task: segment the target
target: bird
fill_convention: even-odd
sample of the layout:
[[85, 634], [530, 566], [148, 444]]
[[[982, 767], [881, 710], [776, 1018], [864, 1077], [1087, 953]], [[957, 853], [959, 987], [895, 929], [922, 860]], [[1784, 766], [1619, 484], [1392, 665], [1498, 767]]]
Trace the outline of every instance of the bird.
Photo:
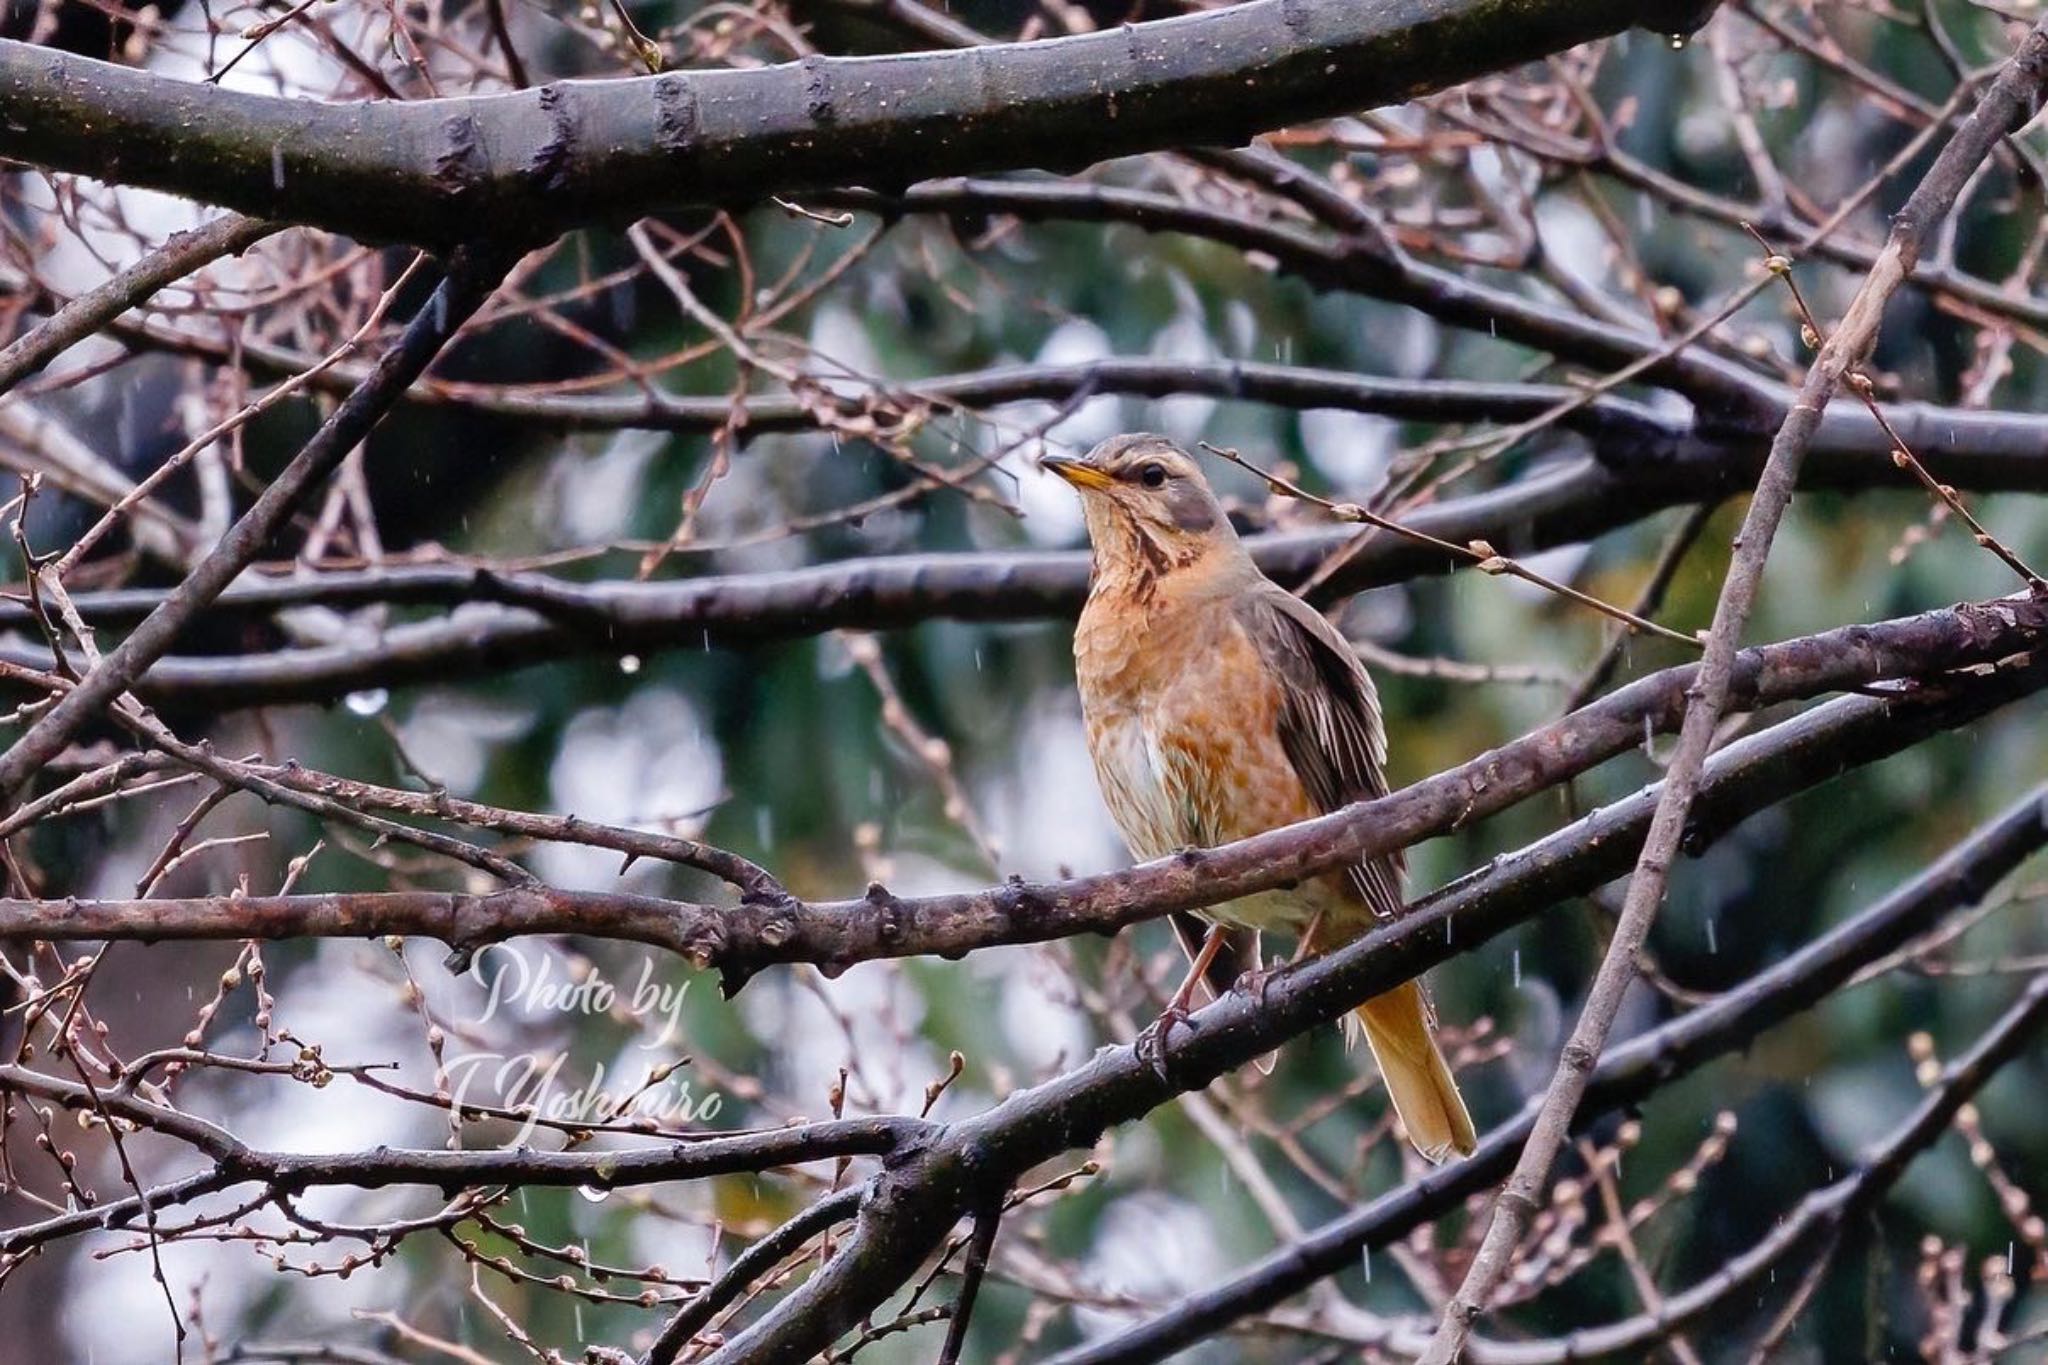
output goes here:
[[[1074, 635], [1075, 666], [1088, 747], [1106, 805], [1132, 854], [1143, 860], [1242, 839], [1386, 794], [1386, 736], [1374, 683], [1346, 639], [1319, 611], [1270, 579], [1256, 566], [1192, 455], [1164, 435], [1138, 433], [1110, 437], [1083, 457], [1045, 456], [1039, 463], [1078, 491], [1092, 550], [1091, 586]], [[1207, 927], [1181, 916], [1174, 923], [1192, 968], [1158, 1025], [1163, 1035], [1200, 989], [1221, 995], [1258, 966], [1262, 931], [1291, 931], [1305, 956], [1342, 946], [1402, 912], [1401, 861], [1393, 854], [1204, 910]], [[1354, 1011], [1397, 1114], [1415, 1149], [1432, 1164], [1475, 1149], [1474, 1125], [1435, 1037], [1432, 1006], [1418, 978], [1367, 1001]]]

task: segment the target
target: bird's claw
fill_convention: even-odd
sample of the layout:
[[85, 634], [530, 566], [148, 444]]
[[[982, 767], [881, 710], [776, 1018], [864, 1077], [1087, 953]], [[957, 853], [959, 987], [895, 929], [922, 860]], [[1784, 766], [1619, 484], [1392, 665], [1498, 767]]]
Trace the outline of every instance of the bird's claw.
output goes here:
[[1267, 1005], [1267, 992], [1276, 973], [1274, 969], [1262, 966], [1250, 968], [1241, 973], [1233, 984], [1233, 991], [1253, 997], [1262, 1009]]
[[1163, 1081], [1168, 1079], [1167, 1054], [1171, 1033], [1175, 1026], [1190, 1026], [1190, 1012], [1185, 1004], [1174, 1002], [1168, 1004], [1155, 1021], [1139, 1034], [1135, 1044], [1137, 1053]]

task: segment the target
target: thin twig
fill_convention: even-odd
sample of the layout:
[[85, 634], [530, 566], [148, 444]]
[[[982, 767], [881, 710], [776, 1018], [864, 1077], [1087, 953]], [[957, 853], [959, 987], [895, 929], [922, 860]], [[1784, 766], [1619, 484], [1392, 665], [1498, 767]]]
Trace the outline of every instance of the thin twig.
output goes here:
[[[1909, 472], [1933, 495], [1968, 526], [1979, 546], [1990, 551], [2034, 590], [2048, 590], [2048, 583], [2012, 550], [1983, 526], [1953, 487], [1932, 477], [1877, 402], [1872, 382], [1861, 370], [1850, 370], [1843, 380], [1857, 396], [1892, 443], [1891, 458], [1896, 466]], [[1761, 232], [1748, 223], [1743, 225], [1767, 252], [1766, 269], [1784, 281], [1811, 345], [1822, 345], [1825, 335], [1792, 274], [1792, 261], [1775, 250]]]
[[373, 370], [368, 380], [340, 407], [211, 552], [194, 567], [176, 591], [0, 756], [0, 800], [9, 799], [86, 724], [132, 684], [257, 555], [302, 501], [363, 438], [489, 294], [499, 278], [495, 268], [472, 254], [459, 254], [447, 278]]
[[1886, 303], [1905, 279], [1925, 237], [1942, 220], [1976, 166], [2012, 127], [2031, 113], [2048, 78], [2048, 19], [2035, 27], [1933, 164], [1895, 219], [1885, 249], [1833, 335], [1825, 343], [1775, 440], [1723, 583], [1705, 654], [1657, 808], [1605, 956], [1546, 1094], [1543, 1108], [1512, 1175], [1495, 1202], [1486, 1234], [1422, 1359], [1422, 1365], [1452, 1365], [1507, 1272], [1636, 971], [1635, 963], [1664, 894], [1712, 740], [1729, 698], [1735, 654], [1759, 588], [1771, 545], [1796, 485], [1797, 474], [1823, 412], [1842, 380], [1874, 343]]
[[1476, 540], [1462, 546], [1399, 523], [1357, 504], [1333, 502], [1247, 460], [1238, 451], [1202, 442], [1200, 447], [1260, 478], [1275, 492], [1316, 505], [1342, 521], [1362, 523], [1385, 530], [1409, 540], [1464, 559], [1482, 573], [1516, 577], [1617, 620], [1633, 630], [1656, 635], [1699, 650], [1701, 641], [1549, 578], [1500, 553], [1486, 540]]

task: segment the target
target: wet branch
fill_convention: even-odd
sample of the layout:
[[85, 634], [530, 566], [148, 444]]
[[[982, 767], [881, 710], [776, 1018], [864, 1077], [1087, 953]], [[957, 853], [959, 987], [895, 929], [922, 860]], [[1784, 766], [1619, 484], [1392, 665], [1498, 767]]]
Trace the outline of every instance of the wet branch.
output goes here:
[[454, 99], [323, 104], [253, 95], [0, 40], [0, 103], [10, 111], [0, 154], [15, 161], [178, 194], [261, 217], [317, 226], [367, 240], [452, 245], [487, 227], [503, 245], [526, 246], [580, 225], [626, 222], [661, 209], [741, 201], [826, 187], [1017, 167], [1065, 168], [1169, 145], [1240, 142], [1263, 129], [1407, 98], [1554, 53], [1641, 23], [1688, 29], [1704, 19], [1703, 7], [1680, 0], [1581, 0], [1568, 6], [1519, 0], [1409, 0], [1366, 6], [1254, 0], [1230, 8], [1039, 42], [869, 58], [818, 58], [758, 69], [670, 72], [635, 80], [569, 81], [504, 94]]
[[[1218, 903], [1382, 854], [1470, 824], [1571, 779], [1679, 722], [1698, 669], [1685, 665], [1648, 676], [1500, 748], [1378, 800], [1214, 849], [1189, 851], [1130, 870], [1043, 884], [1013, 882], [969, 893], [900, 898], [877, 884], [862, 898], [813, 904], [766, 889], [742, 905], [719, 907], [642, 896], [519, 886], [488, 895], [414, 891], [123, 900], [0, 900], [0, 941], [129, 939], [164, 940], [428, 935], [464, 951], [523, 934], [572, 933], [663, 946], [703, 970], [717, 969], [729, 994], [766, 967], [803, 961], [835, 971], [868, 960], [924, 955], [954, 958], [994, 944], [1036, 942], [1082, 933], [1109, 933], [1149, 918]], [[2048, 635], [2048, 600], [2017, 597], [1833, 631], [1742, 652], [1735, 661], [1733, 696], [1752, 709], [1894, 679], [1934, 679], [2037, 649]], [[272, 769], [267, 778], [325, 790], [327, 782]], [[432, 798], [420, 798], [411, 813], [431, 812]], [[746, 887], [745, 868], [727, 870]]]
[[1453, 1365], [1479, 1317], [1505, 1279], [1625, 995], [1637, 973], [1637, 959], [1664, 895], [1707, 755], [1727, 705], [1739, 639], [1759, 591], [1770, 547], [1792, 497], [1810, 441], [1833, 394], [1874, 344], [1886, 304], [1903, 282], [1929, 233], [1944, 219], [1978, 164], [2005, 135], [2033, 114], [2048, 76], [2048, 20], [2030, 33], [1896, 215], [1886, 247], [1814, 363], [1777, 436], [1735, 544], [1735, 553], [1721, 588], [1701, 670], [1688, 704], [1655, 822], [1628, 887], [1622, 910], [1585, 1005], [1561, 1053], [1544, 1105], [1514, 1170], [1494, 1203], [1487, 1233], [1422, 1360], [1425, 1365]]
[[[1709, 1003], [1610, 1050], [1598, 1066], [1576, 1120], [1582, 1130], [1594, 1117], [1635, 1103], [1718, 1056], [1742, 1048], [1764, 1031], [1828, 998], [1867, 967], [1932, 929], [1948, 915], [1978, 903], [2007, 875], [2048, 843], [2048, 788], [2036, 788], [1871, 907]], [[1273, 1251], [1219, 1284], [1184, 1299], [1138, 1325], [1056, 1357], [1049, 1365], [1133, 1365], [1163, 1359], [1356, 1264], [1362, 1251], [1385, 1248], [1451, 1210], [1504, 1175], [1532, 1128], [1542, 1100], [1537, 1095], [1517, 1115], [1489, 1132], [1472, 1158], [1423, 1176]]]
[[[708, 1359], [723, 1365], [763, 1358], [801, 1358], [825, 1347], [888, 1298], [959, 1220], [1038, 1163], [1097, 1141], [1103, 1132], [1247, 1063], [1282, 1042], [1572, 896], [1586, 893], [1628, 868], [1659, 804], [1658, 787], [1616, 803], [1421, 902], [1400, 920], [1306, 965], [1280, 970], [1252, 991], [1233, 991], [1204, 1009], [1162, 1051], [1128, 1046], [1106, 1050], [1084, 1065], [948, 1129], [874, 1178], [854, 1231], [834, 1259]], [[1708, 764], [1688, 832], [1688, 848], [1703, 848], [1745, 816], [1856, 766], [1902, 751], [1935, 732], [1963, 725], [2048, 683], [2048, 661], [2036, 660], [1904, 700], [1844, 697], [1721, 750]], [[1470, 1162], [1444, 1167], [1429, 1179], [1454, 1179]]]

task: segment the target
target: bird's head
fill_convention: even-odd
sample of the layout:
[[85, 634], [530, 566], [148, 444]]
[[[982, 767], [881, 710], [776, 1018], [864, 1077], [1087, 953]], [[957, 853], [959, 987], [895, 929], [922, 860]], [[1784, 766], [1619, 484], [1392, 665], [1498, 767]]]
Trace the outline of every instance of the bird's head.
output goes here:
[[1243, 556], [1236, 532], [1192, 456], [1163, 435], [1140, 433], [1106, 439], [1081, 459], [1047, 456], [1040, 463], [1079, 491], [1100, 580], [1144, 585], [1179, 571], [1237, 561]]

